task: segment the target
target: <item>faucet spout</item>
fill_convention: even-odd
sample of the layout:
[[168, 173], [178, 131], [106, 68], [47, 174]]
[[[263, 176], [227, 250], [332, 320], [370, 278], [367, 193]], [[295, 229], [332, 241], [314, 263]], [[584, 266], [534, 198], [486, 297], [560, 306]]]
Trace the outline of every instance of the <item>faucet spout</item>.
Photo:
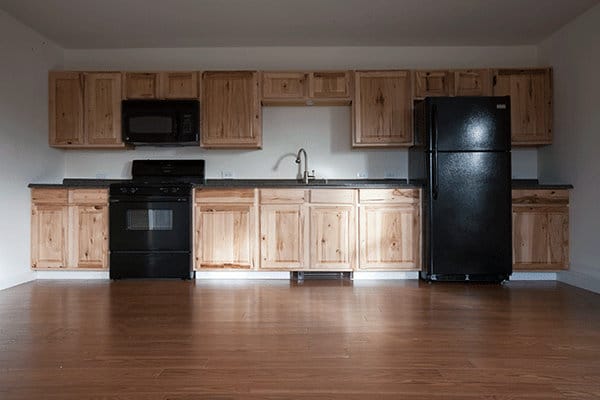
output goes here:
[[304, 166], [303, 177], [302, 181], [306, 184], [308, 184], [310, 179], [314, 179], [315, 178], [314, 171], [313, 169], [312, 174], [308, 172], [308, 158], [306, 150], [304, 148], [300, 148], [297, 153], [297, 157], [296, 158], [295, 163], [300, 164], [301, 164], [301, 159], [302, 153], [304, 156]]

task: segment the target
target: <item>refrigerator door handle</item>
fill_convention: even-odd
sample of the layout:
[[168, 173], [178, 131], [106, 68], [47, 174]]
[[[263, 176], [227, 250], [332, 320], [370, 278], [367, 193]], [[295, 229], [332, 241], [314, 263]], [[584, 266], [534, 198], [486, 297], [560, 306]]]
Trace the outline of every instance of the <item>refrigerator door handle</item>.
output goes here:
[[437, 110], [437, 106], [433, 104], [432, 109], [432, 137], [433, 145], [432, 180], [432, 196], [435, 201], [438, 196], [438, 131]]

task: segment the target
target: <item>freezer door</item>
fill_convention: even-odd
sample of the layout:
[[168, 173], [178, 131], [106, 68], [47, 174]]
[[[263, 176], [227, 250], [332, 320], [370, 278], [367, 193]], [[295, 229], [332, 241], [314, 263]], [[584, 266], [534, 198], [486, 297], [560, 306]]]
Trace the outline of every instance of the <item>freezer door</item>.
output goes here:
[[[428, 248], [429, 273], [433, 275], [442, 274], [510, 274], [512, 270], [510, 161], [510, 153], [482, 152], [470, 152], [466, 153], [438, 153], [437, 167], [431, 174], [437, 173], [437, 195], [434, 199], [433, 190], [429, 191], [430, 217], [429, 221]], [[429, 162], [433, 162], [433, 154]]]
[[429, 140], [431, 150], [446, 151], [505, 151], [510, 150], [511, 139], [510, 104], [510, 97], [450, 97], [428, 98]]

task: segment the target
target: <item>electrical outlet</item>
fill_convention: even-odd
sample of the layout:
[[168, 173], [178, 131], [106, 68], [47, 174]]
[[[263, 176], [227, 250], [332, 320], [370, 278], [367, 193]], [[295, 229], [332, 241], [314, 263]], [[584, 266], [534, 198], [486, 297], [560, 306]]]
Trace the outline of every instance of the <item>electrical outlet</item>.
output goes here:
[[366, 179], [368, 176], [367, 172], [363, 171], [358, 171], [360, 172], [357, 172], [356, 176], [358, 177], [356, 178], [362, 179]]
[[234, 177], [233, 171], [227, 170], [222, 170], [221, 173], [221, 178], [224, 179], [233, 179]]
[[107, 174], [103, 172], [98, 172], [100, 173], [96, 173], [95, 178], [98, 179], [106, 179], [107, 175]]

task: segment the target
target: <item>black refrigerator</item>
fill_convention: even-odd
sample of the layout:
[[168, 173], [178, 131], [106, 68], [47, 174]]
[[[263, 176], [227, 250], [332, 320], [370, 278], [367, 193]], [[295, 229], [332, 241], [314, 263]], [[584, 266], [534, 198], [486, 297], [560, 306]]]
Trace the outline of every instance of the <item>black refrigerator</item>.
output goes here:
[[421, 278], [431, 281], [485, 281], [500, 282], [509, 279], [512, 272], [511, 203], [511, 166], [510, 97], [434, 97], [415, 103], [415, 144], [409, 151], [409, 177], [415, 181], [422, 182], [424, 187], [423, 218], [423, 264]]

